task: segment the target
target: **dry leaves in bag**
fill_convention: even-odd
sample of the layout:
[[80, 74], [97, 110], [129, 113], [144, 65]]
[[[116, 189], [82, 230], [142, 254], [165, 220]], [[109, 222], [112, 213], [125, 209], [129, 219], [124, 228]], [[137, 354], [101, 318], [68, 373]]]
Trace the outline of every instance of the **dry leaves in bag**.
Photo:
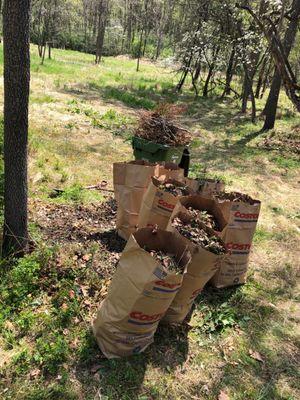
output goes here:
[[217, 236], [208, 232], [203, 225], [200, 220], [196, 219], [189, 219], [181, 217], [176, 217], [172, 222], [172, 226], [183, 236], [187, 239], [194, 243], [195, 245], [200, 246], [209, 251], [215, 254], [226, 254], [226, 249], [221, 239]]
[[180, 272], [184, 270], [191, 258], [191, 254], [184, 240], [173, 233], [156, 229], [145, 228], [136, 231], [129, 239], [120, 260], [108, 292], [107, 296], [100, 306], [97, 317], [93, 325], [93, 330], [100, 348], [106, 357], [111, 358], [126, 356], [142, 352], [153, 342], [153, 338], [159, 322], [165, 314], [176, 294], [181, 286], [183, 277]]

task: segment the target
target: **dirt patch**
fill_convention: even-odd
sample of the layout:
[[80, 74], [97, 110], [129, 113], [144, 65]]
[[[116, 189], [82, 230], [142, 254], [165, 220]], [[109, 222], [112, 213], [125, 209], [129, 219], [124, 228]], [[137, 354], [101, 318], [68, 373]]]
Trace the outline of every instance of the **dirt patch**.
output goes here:
[[85, 205], [73, 205], [46, 203], [46, 204], [36, 200], [32, 202], [31, 209], [31, 220], [39, 227], [44, 238], [49, 242], [55, 244], [73, 243], [86, 244], [89, 242], [97, 242], [105, 253], [107, 253], [107, 258], [116, 261], [116, 254], [120, 254], [123, 250], [125, 246], [125, 241], [118, 236], [115, 230], [116, 214], [117, 207], [115, 201], [112, 197], [108, 197], [103, 203]]

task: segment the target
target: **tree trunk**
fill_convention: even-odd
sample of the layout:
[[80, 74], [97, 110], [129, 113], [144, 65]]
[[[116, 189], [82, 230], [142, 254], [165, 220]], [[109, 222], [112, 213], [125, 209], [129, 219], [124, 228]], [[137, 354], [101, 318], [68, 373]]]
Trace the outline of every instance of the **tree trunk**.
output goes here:
[[242, 104], [241, 111], [244, 115], [246, 113], [247, 109], [247, 105], [250, 93], [249, 82], [249, 78], [248, 80], [247, 75], [245, 72], [243, 86], [242, 100]]
[[48, 59], [51, 59], [51, 56], [52, 44], [50, 41], [48, 44]]
[[2, 256], [6, 257], [12, 254], [21, 256], [25, 253], [28, 243], [27, 218], [27, 202], [28, 198], [27, 187], [27, 157], [28, 135], [28, 109], [30, 74], [29, 33], [30, 13], [30, 0], [6, 0], [4, 5], [3, 20], [4, 46], [4, 165], [5, 169], [4, 188], [4, 224]]
[[203, 97], [207, 98], [206, 97], [208, 96], [208, 87], [210, 82], [211, 76], [212, 78], [214, 66], [210, 66], [209, 68], [207, 77], [204, 85], [203, 92]]
[[138, 51], [137, 64], [136, 71], [139, 72], [140, 65], [140, 61], [142, 49], [143, 37], [143, 30], [142, 28], [140, 35], [139, 46]]
[[[281, 85], [281, 75], [278, 69], [276, 68], [273, 78], [268, 98], [264, 109], [265, 119], [264, 125], [262, 129], [264, 131], [269, 130], [274, 128], [275, 124], [276, 117], [276, 113], [280, 91]], [[294, 0], [292, 6], [292, 16], [289, 24], [286, 30], [283, 45], [285, 51], [285, 55], [288, 59], [288, 57], [293, 45], [297, 31], [300, 9], [300, 0]]]
[[41, 64], [42, 66], [44, 63], [46, 51], [46, 45], [47, 47], [46, 43], [44, 47], [43, 46], [43, 50]]
[[195, 70], [193, 76], [193, 80], [195, 83], [195, 85], [198, 81], [200, 76], [201, 70], [201, 59], [199, 56], [199, 59], [197, 61]]
[[158, 38], [157, 37], [157, 42], [156, 51], [154, 59], [157, 60], [159, 59], [157, 58], [159, 58], [163, 43], [162, 44], [162, 39], [163, 35], [162, 31], [159, 31]]
[[263, 61], [262, 66], [259, 73], [256, 89], [255, 94], [255, 98], [258, 99], [260, 98], [260, 94], [263, 83], [264, 73], [265, 75], [265, 69], [268, 61], [268, 57], [266, 56]]
[[233, 47], [231, 52], [227, 68], [226, 73], [226, 79], [224, 91], [221, 97], [222, 98], [226, 97], [224, 96], [226, 95], [230, 95], [231, 90], [230, 88], [233, 75], [233, 71], [235, 54], [235, 47]]
[[107, 0], [101, 0], [99, 1], [98, 10], [98, 30], [96, 44], [96, 52], [95, 63], [98, 64], [102, 61], [101, 60], [103, 52], [104, 39], [106, 27], [107, 17], [108, 8], [108, 4]]

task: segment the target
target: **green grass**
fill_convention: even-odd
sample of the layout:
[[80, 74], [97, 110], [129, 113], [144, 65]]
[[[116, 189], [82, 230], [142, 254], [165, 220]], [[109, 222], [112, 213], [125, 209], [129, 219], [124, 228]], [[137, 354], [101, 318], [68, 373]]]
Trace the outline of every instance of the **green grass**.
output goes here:
[[[0, 267], [0, 397], [6, 400], [68, 399], [145, 400], [163, 399], [182, 400], [198, 399], [215, 400], [223, 389], [231, 400], [297, 400], [300, 395], [298, 363], [299, 341], [297, 334], [297, 250], [299, 222], [299, 201], [296, 195], [299, 163], [294, 153], [283, 147], [266, 149], [261, 145], [266, 137], [297, 137], [299, 121], [284, 92], [280, 96], [280, 113], [275, 130], [267, 134], [258, 134], [262, 121], [252, 124], [249, 115], [240, 115], [236, 101], [212, 97], [195, 99], [189, 83], [180, 96], [173, 91], [177, 78], [171, 70], [142, 60], [140, 73], [135, 72], [136, 60], [108, 57], [98, 67], [93, 64], [93, 56], [71, 51], [53, 50], [53, 58], [41, 66], [36, 47], [32, 46], [32, 68], [29, 149], [30, 208], [31, 215], [30, 234], [36, 247], [33, 253], [20, 260], [12, 260]], [[101, 356], [90, 329], [90, 322], [107, 289], [114, 268], [101, 241], [66, 239], [71, 231], [60, 231], [64, 242], [45, 243], [43, 208], [56, 207], [63, 213], [103, 202], [105, 193], [83, 188], [106, 179], [112, 188], [112, 162], [133, 159], [129, 141], [136, 122], [138, 109], [152, 109], [158, 101], [168, 101], [188, 106], [182, 121], [193, 131], [191, 175], [195, 177], [214, 177], [224, 181], [228, 190], [240, 190], [262, 200], [262, 209], [254, 239], [247, 285], [218, 291], [209, 287], [197, 298], [189, 329], [161, 327], [155, 336], [155, 344], [149, 347], [144, 354], [121, 360], [105, 360]], [[70, 218], [75, 233], [84, 221], [75, 219]], [[265, 99], [257, 101], [258, 113], [263, 109]], [[3, 165], [0, 164], [0, 187], [3, 188]], [[259, 352], [264, 362], [252, 358], [253, 352]], [[0, 51], [0, 65], [4, 59]], [[90, 224], [93, 233], [93, 219]]]

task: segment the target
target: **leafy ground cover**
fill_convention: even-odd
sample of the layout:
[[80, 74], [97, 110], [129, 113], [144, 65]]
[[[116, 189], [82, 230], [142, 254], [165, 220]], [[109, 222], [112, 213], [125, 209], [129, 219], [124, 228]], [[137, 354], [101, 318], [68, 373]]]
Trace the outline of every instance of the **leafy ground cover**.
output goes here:
[[[186, 399], [277, 399], [294, 400], [300, 398], [299, 375], [299, 285], [297, 268], [299, 236], [299, 158], [296, 150], [299, 143], [299, 121], [282, 92], [276, 131], [262, 135], [257, 134], [262, 121], [253, 126], [248, 116], [240, 115], [234, 100], [195, 99], [188, 87], [179, 97], [172, 91], [176, 78], [170, 69], [144, 62], [138, 75], [135, 71], [135, 62], [124, 57], [106, 58], [100, 66], [92, 65], [93, 57], [75, 52], [55, 50], [53, 59], [41, 66], [33, 46], [30, 118], [30, 226], [33, 252], [24, 259], [13, 262], [12, 268], [1, 267], [0, 292], [0, 397], [4, 399], [111, 399], [115, 400]], [[112, 162], [133, 158], [129, 140], [140, 107], [151, 109], [157, 101], [164, 100], [188, 105], [188, 111], [181, 121], [193, 131], [191, 174], [223, 177], [229, 190], [242, 191], [262, 200], [262, 210], [251, 258], [248, 283], [242, 287], [223, 290], [207, 289], [198, 297], [190, 323], [177, 328], [160, 327], [154, 344], [143, 354], [127, 359], [110, 361], [103, 358], [91, 334], [90, 323], [101, 300], [105, 296], [124, 242], [115, 235], [115, 206], [108, 193], [84, 188], [107, 179], [108, 188], [112, 188]], [[65, 191], [53, 196], [53, 188]]]

